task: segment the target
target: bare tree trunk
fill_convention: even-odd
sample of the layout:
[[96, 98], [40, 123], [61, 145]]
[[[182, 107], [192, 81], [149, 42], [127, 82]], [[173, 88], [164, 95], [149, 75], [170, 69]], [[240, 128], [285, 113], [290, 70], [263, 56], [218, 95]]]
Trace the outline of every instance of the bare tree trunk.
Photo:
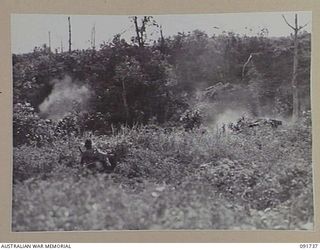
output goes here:
[[295, 22], [294, 26], [289, 23], [286, 19], [284, 15], [282, 15], [283, 18], [286, 23], [294, 32], [294, 49], [293, 68], [292, 79], [291, 83], [292, 87], [292, 98], [293, 102], [292, 103], [293, 107], [292, 112], [292, 122], [296, 122], [299, 116], [299, 99], [298, 92], [297, 79], [298, 59], [298, 47], [299, 43], [298, 38], [298, 32], [307, 25], [308, 24], [306, 24], [302, 26], [298, 26], [298, 18], [296, 13], [295, 15]]
[[95, 44], [95, 40], [96, 34], [95, 25], [94, 25], [91, 32], [91, 46], [94, 51], [96, 47]]
[[61, 39], [60, 50], [62, 54], [63, 52], [63, 43]]
[[160, 27], [160, 34], [161, 42], [160, 49], [163, 54], [165, 51], [165, 40], [163, 35], [162, 24]]
[[127, 100], [127, 95], [126, 91], [125, 82], [123, 78], [122, 81], [122, 96], [124, 108], [125, 109], [126, 121], [128, 121], [129, 117], [129, 110]]
[[298, 29], [297, 18], [297, 14], [295, 14], [295, 19], [294, 46], [294, 53], [293, 64], [292, 83], [291, 81], [292, 86], [293, 102], [292, 121], [295, 122], [297, 121], [299, 114], [299, 100], [297, 83], [297, 79], [298, 59]]
[[70, 54], [72, 49], [71, 46], [72, 45], [71, 38], [71, 26], [70, 15], [68, 18], [69, 32], [69, 52]]
[[142, 38], [140, 35], [140, 30], [138, 24], [138, 20], [137, 16], [134, 16], [133, 18], [136, 32], [137, 38], [138, 43], [139, 47], [143, 47]]
[[151, 20], [146, 16], [143, 16], [145, 17], [141, 20], [141, 24], [140, 28], [138, 24], [138, 20], [137, 16], [134, 16], [133, 19], [135, 27], [136, 32], [136, 36], [138, 43], [139, 47], [144, 47], [146, 38], [145, 39], [146, 33], [146, 27], [147, 23]]
[[51, 52], [51, 33], [49, 30], [48, 34], [49, 48], [49, 52]]
[[247, 66], [252, 58], [253, 55], [252, 52], [243, 66], [242, 69], [242, 81], [244, 79], [246, 66]]

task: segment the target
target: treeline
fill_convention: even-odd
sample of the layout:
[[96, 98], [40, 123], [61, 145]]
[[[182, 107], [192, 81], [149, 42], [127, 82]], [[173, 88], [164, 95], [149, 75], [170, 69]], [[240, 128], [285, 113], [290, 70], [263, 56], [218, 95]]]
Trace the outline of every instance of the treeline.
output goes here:
[[[199, 30], [187, 33], [179, 33], [170, 37], [161, 36], [158, 40], [147, 43], [137, 36], [129, 42], [116, 35], [112, 42], [103, 44], [98, 49], [76, 50], [71, 52], [53, 53], [48, 47], [36, 48], [31, 54], [13, 54], [13, 79], [14, 105], [23, 105], [30, 102], [33, 112], [39, 113], [39, 106], [51, 94], [54, 87], [54, 81], [63, 80], [67, 75], [77, 84], [86, 86], [90, 91], [90, 97], [85, 112], [76, 109], [79, 106], [75, 100], [75, 112], [81, 114], [88, 130], [104, 130], [112, 125], [123, 124], [131, 125], [138, 123], [145, 124], [151, 121], [160, 124], [177, 122], [184, 113], [198, 107], [200, 102], [210, 104], [213, 109], [213, 114], [217, 114], [225, 107], [233, 108], [241, 106], [255, 116], [268, 115], [286, 117], [292, 113], [292, 97], [291, 84], [293, 57], [293, 43], [291, 37], [267, 37], [264, 32], [253, 36], [242, 36], [231, 32], [210, 36]], [[300, 110], [310, 110], [310, 46], [311, 34], [304, 32], [299, 36], [299, 63], [298, 78], [300, 105]], [[207, 91], [218, 83], [223, 87], [206, 96]], [[44, 118], [51, 118], [47, 114], [42, 114]]]

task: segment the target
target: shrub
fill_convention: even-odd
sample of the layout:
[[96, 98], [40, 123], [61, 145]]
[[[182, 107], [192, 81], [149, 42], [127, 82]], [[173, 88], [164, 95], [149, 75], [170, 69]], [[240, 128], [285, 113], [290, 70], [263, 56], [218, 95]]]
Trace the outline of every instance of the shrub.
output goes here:
[[16, 103], [13, 108], [13, 140], [14, 146], [25, 144], [36, 144], [40, 143], [45, 140], [46, 141], [51, 140], [53, 136], [53, 128], [52, 124], [50, 120], [44, 120], [39, 117], [32, 106], [28, 103]]
[[14, 151], [14, 176], [17, 181], [14, 185], [13, 212], [13, 227], [14, 231], [53, 230], [147, 229], [311, 229], [313, 221], [312, 173], [311, 162], [311, 128], [300, 124], [294, 126], [284, 125], [276, 129], [268, 126], [257, 127], [235, 134], [218, 135], [215, 131], [208, 129], [204, 132], [197, 129], [187, 132], [182, 129], [167, 130], [156, 126], [137, 126], [133, 128], [123, 127], [111, 135], [90, 135], [96, 147], [115, 155], [117, 160], [117, 166], [114, 173], [107, 175], [95, 173], [86, 176], [78, 164], [80, 156], [77, 148], [86, 138], [72, 136], [65, 140], [57, 138], [52, 142], [45, 143], [40, 147], [29, 145], [17, 146]]

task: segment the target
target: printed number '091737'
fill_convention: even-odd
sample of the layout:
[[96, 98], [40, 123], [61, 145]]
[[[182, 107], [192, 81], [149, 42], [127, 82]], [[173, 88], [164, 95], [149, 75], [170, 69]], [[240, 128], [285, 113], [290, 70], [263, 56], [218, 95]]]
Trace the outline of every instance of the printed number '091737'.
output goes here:
[[318, 248], [318, 245], [320, 244], [307, 243], [309, 244], [300, 244], [300, 248], [304, 249], [305, 247], [305, 249]]

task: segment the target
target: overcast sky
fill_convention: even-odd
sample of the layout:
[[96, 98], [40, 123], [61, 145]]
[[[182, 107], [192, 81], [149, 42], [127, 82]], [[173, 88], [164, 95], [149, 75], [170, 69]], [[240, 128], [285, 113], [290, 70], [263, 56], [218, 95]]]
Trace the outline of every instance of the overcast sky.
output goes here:
[[[209, 35], [219, 34], [223, 31], [232, 31], [239, 34], [254, 35], [263, 28], [269, 29], [269, 36], [288, 36], [292, 31], [284, 22], [281, 16], [283, 13], [289, 22], [293, 25], [294, 17], [294, 12], [260, 12], [258, 13], [239, 13], [191, 15], [152, 15], [158, 24], [162, 25], [164, 36], [168, 36], [176, 34], [179, 32], [188, 32], [197, 29], [204, 31]], [[60, 51], [61, 40], [65, 51], [68, 46], [68, 26], [67, 15], [29, 14], [13, 14], [11, 17], [12, 53], [23, 53], [32, 51], [35, 46], [40, 46], [45, 43], [48, 43], [49, 37], [48, 33], [50, 30], [51, 36], [51, 46], [53, 50], [57, 47]], [[72, 33], [72, 41], [73, 49], [85, 49], [90, 47], [91, 28], [95, 25], [96, 33], [96, 47], [103, 42], [110, 42], [116, 33], [123, 33], [122, 37], [130, 41], [130, 37], [134, 36], [134, 29], [133, 24], [128, 16], [118, 15], [71, 15]], [[298, 12], [299, 25], [309, 24], [303, 29], [311, 33], [312, 25], [312, 19], [311, 12]], [[159, 32], [153, 28], [151, 37], [156, 39], [159, 35]]]

